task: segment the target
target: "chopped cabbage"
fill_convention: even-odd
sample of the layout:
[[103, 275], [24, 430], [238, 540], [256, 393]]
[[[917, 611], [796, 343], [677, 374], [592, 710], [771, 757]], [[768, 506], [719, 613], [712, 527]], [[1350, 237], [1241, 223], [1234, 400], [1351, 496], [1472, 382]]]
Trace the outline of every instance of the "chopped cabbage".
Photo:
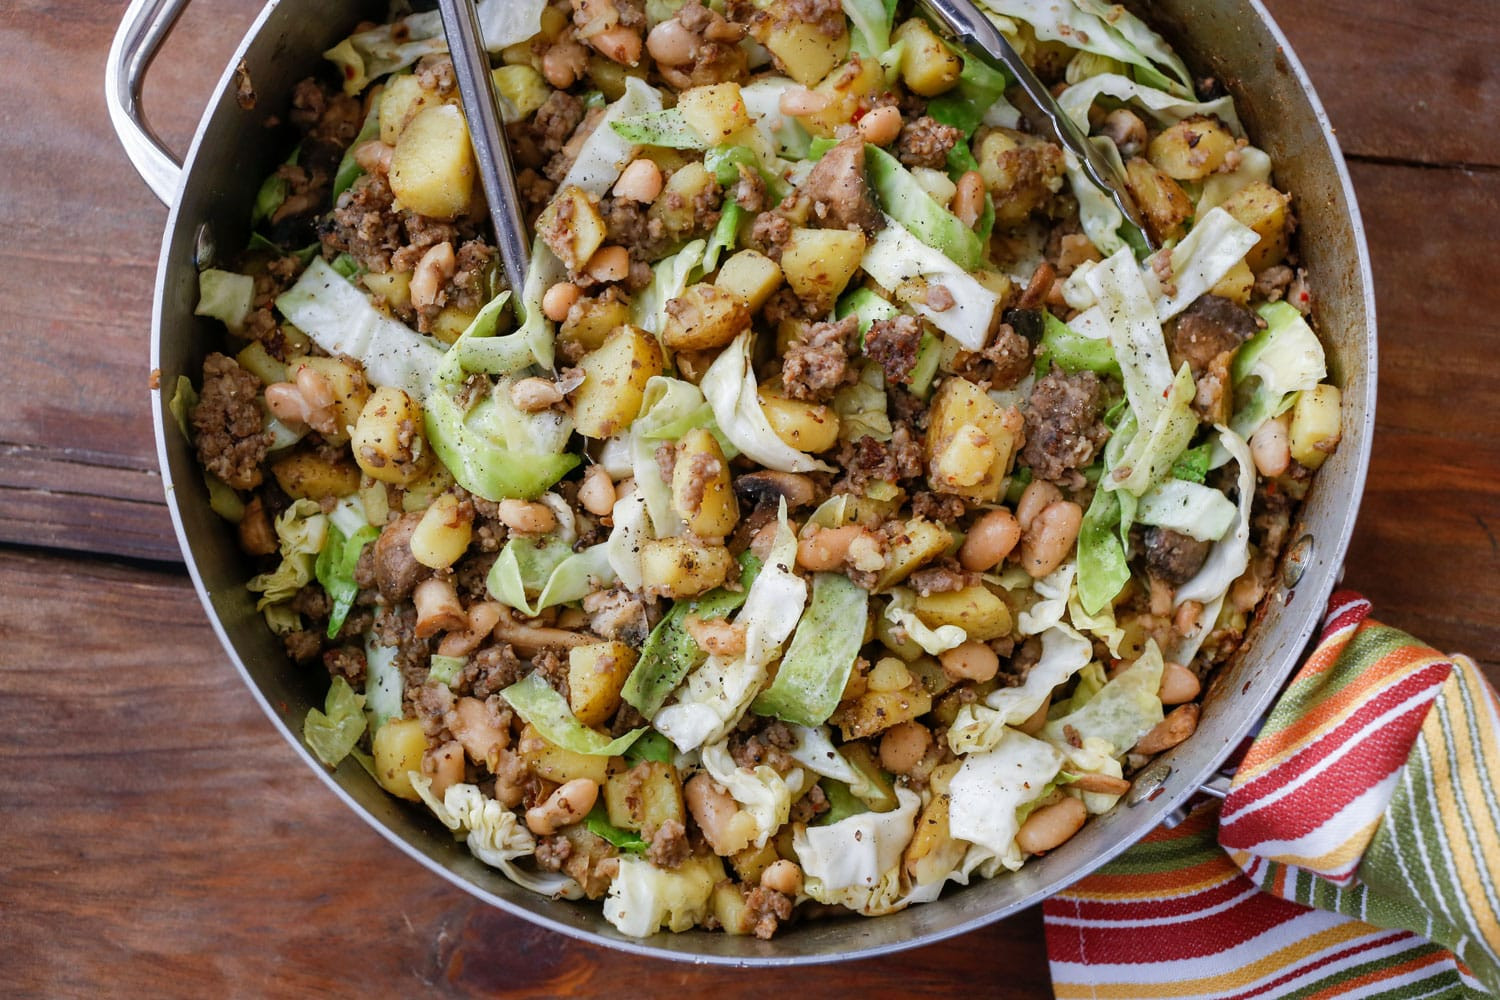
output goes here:
[[615, 580], [607, 542], [595, 545], [575, 553], [567, 543], [552, 535], [540, 543], [528, 537], [512, 536], [491, 568], [486, 581], [487, 590], [495, 599], [531, 618], [547, 607], [578, 601]]
[[680, 108], [673, 107], [620, 117], [610, 123], [610, 127], [622, 138], [636, 145], [650, 145], [664, 148], [702, 150], [709, 145], [702, 135], [688, 123]]
[[885, 790], [876, 788], [869, 775], [852, 765], [832, 742], [830, 729], [826, 726], [812, 726], [792, 725], [792, 730], [797, 738], [797, 746], [788, 752], [789, 756], [811, 772], [846, 785], [854, 796], [862, 800], [871, 799]]
[[950, 784], [950, 830], [953, 837], [978, 845], [994, 855], [1005, 868], [1014, 871], [1021, 867], [1023, 856], [1014, 839], [1019, 828], [1018, 811], [1045, 794], [1047, 785], [1055, 779], [1063, 763], [1062, 755], [1050, 744], [1006, 727], [992, 750], [966, 756]]
[[782, 114], [779, 107], [782, 96], [787, 90], [799, 86], [788, 78], [773, 75], [761, 78], [741, 88], [741, 96], [749, 113], [760, 144], [773, 154], [800, 161], [805, 160], [810, 155], [811, 137], [795, 118]]
[[891, 590], [890, 599], [884, 613], [887, 620], [904, 630], [912, 641], [917, 643], [927, 654], [936, 655], [956, 647], [967, 641], [967, 633], [961, 626], [950, 624], [933, 629], [921, 622], [914, 610], [915, 594], [909, 588], [897, 587]]
[[610, 567], [621, 584], [631, 591], [639, 592], [643, 585], [641, 562], [641, 551], [643, 543], [653, 537], [650, 531], [645, 496], [638, 490], [616, 500], [611, 512], [613, 526], [605, 544], [606, 556]]
[[851, 48], [861, 56], [878, 59], [890, 46], [892, 28], [896, 7], [894, 0], [842, 0], [843, 11], [850, 21]]
[[1107, 472], [1099, 483], [1105, 490], [1126, 492], [1132, 495], [1127, 512], [1133, 514], [1136, 499], [1169, 477], [1178, 458], [1190, 443], [1198, 427], [1198, 419], [1191, 406], [1196, 394], [1196, 387], [1188, 365], [1184, 362], [1163, 401], [1151, 418], [1135, 430], [1136, 417], [1132, 414], [1120, 427], [1106, 449]]
[[[1114, 756], [1114, 747], [1106, 741], [1093, 736], [1082, 740], [1082, 747], [1067, 745], [1060, 747], [1065, 759], [1065, 775], [1100, 774], [1116, 778], [1123, 778], [1123, 766]], [[1079, 796], [1089, 813], [1095, 815], [1106, 812], [1116, 804], [1121, 796], [1113, 793], [1079, 791]]]
[[322, 762], [329, 767], [337, 767], [355, 746], [366, 729], [366, 720], [363, 712], [364, 698], [353, 691], [344, 677], [336, 676], [332, 679], [322, 712], [315, 708], [309, 709], [303, 724], [303, 740]]
[[753, 701], [752, 711], [806, 726], [820, 725], [833, 713], [842, 697], [865, 634], [856, 624], [866, 618], [869, 593], [841, 573], [815, 573], [813, 580], [811, 602], [801, 620], [771, 685]]
[[689, 382], [664, 376], [654, 376], [647, 382], [640, 414], [630, 428], [631, 456], [636, 491], [644, 498], [656, 538], [680, 535], [685, 531], [685, 524], [673, 506], [670, 485], [662, 475], [654, 454], [661, 443], [655, 436], [663, 426], [676, 423], [696, 413], [704, 403], [703, 391]]
[[863, 812], [826, 826], [794, 827], [793, 846], [805, 874], [805, 894], [822, 903], [845, 906], [869, 916], [887, 912], [903, 907], [900, 866], [904, 850], [913, 836], [916, 818], [921, 806], [921, 798], [908, 788], [897, 786], [898, 807], [886, 813]]
[[1142, 496], [1136, 514], [1136, 522], [1169, 529], [1201, 541], [1218, 541], [1230, 530], [1236, 515], [1236, 506], [1221, 492], [1206, 486], [1178, 479], [1168, 479]]
[[1122, 75], [1103, 72], [1071, 85], [1058, 98], [1059, 107], [1082, 128], [1089, 129], [1089, 110], [1102, 97], [1123, 104], [1133, 105], [1162, 128], [1196, 115], [1217, 117], [1236, 135], [1243, 135], [1243, 129], [1236, 114], [1232, 97], [1227, 96], [1208, 102], [1199, 103], [1153, 87], [1140, 84]]
[[[1198, 218], [1189, 233], [1174, 247], [1157, 251], [1143, 272], [1143, 278], [1155, 303], [1157, 319], [1163, 323], [1180, 313], [1201, 296], [1208, 293], [1258, 242], [1260, 236], [1220, 208], [1215, 208]], [[1169, 265], [1163, 269], [1170, 277], [1167, 286], [1153, 262], [1163, 254], [1167, 255]]]
[[596, 197], [603, 197], [619, 177], [620, 172], [633, 157], [637, 144], [619, 135], [612, 126], [614, 122], [627, 117], [662, 109], [662, 93], [636, 77], [628, 75], [625, 79], [625, 90], [621, 97], [608, 105], [598, 125], [584, 143], [568, 172], [559, 185], [559, 190], [575, 186]]
[[233, 333], [240, 333], [253, 306], [254, 280], [251, 276], [210, 268], [199, 272], [199, 300], [194, 310], [195, 315], [219, 319]]
[[382, 645], [373, 632], [367, 632], [363, 641], [367, 667], [365, 689], [365, 710], [372, 734], [393, 718], [400, 718], [403, 713], [403, 679], [396, 661], [399, 647]]
[[1255, 182], [1270, 182], [1273, 165], [1270, 158], [1264, 151], [1252, 146], [1246, 146], [1239, 149], [1240, 162], [1236, 169], [1227, 173], [1214, 173], [1203, 181], [1202, 190], [1195, 208], [1195, 217], [1202, 218], [1210, 210], [1226, 202], [1233, 194]]
[[1237, 388], [1250, 388], [1249, 401], [1236, 412], [1231, 422], [1234, 433], [1248, 438], [1266, 420], [1285, 412], [1295, 400], [1295, 393], [1314, 388], [1327, 377], [1326, 359], [1323, 347], [1301, 313], [1285, 301], [1262, 305], [1258, 311], [1268, 325], [1242, 346], [1232, 364], [1232, 378]]
[[1005, 33], [1015, 38], [1015, 25], [1007, 19], [1021, 20], [1030, 25], [1038, 40], [1060, 42], [1072, 48], [1108, 57], [1133, 66], [1146, 83], [1186, 94], [1192, 94], [1192, 78], [1185, 65], [1162, 38], [1137, 17], [1118, 5], [1111, 5], [1098, 0], [984, 0], [979, 4]]
[[1080, 608], [1093, 615], [1107, 606], [1132, 577], [1124, 545], [1119, 533], [1126, 501], [1133, 499], [1130, 494], [1098, 488], [1081, 522], [1077, 545], [1077, 578], [1076, 587]]
[[[365, 522], [361, 513], [357, 526], [339, 523], [340, 508], [336, 508], [328, 526], [326, 540], [317, 557], [314, 568], [316, 577], [332, 602], [326, 637], [333, 638], [338, 635], [360, 589], [355, 581], [355, 566], [364, 548], [378, 537], [377, 529]], [[356, 528], [351, 534], [345, 530], [351, 527]]]
[[739, 720], [765, 680], [768, 667], [796, 626], [807, 600], [807, 583], [793, 572], [798, 541], [788, 525], [784, 500], [778, 513], [778, 526], [768, 559], [750, 587], [736, 623], [746, 626], [746, 650], [736, 657], [711, 656], [690, 675], [675, 704], [662, 708], [653, 719], [654, 727], [683, 751], [693, 750], [724, 735]]
[[1058, 747], [1067, 745], [1066, 731], [1069, 727], [1081, 737], [1099, 739], [1111, 744], [1115, 755], [1123, 754], [1132, 747], [1164, 717], [1158, 692], [1164, 665], [1162, 655], [1154, 641], [1148, 641], [1145, 650], [1133, 664], [1118, 673], [1081, 706], [1048, 722], [1042, 730], [1042, 737]]
[[617, 873], [611, 882], [603, 908], [604, 915], [621, 933], [636, 937], [648, 937], [662, 927], [674, 932], [683, 932], [691, 929], [706, 917], [714, 888], [725, 876], [722, 862], [714, 855], [699, 855], [690, 858], [675, 870], [664, 870], [639, 857], [620, 857]]
[[[772, 429], [757, 396], [757, 382], [750, 364], [753, 331], [743, 332], [717, 357], [700, 382], [702, 393], [711, 406], [719, 428], [740, 451], [761, 466], [784, 472], [836, 471], [831, 466], [791, 447], [781, 440]], [[637, 483], [639, 488], [640, 467], [638, 462]]]
[[573, 714], [566, 699], [549, 685], [538, 673], [534, 672], [499, 692], [520, 717], [535, 728], [548, 742], [575, 753], [596, 756], [617, 756], [632, 745], [648, 727], [640, 727], [612, 740], [595, 730], [583, 725]]
[[425, 398], [444, 353], [436, 340], [417, 334], [396, 319], [375, 308], [367, 296], [320, 257], [314, 257], [293, 286], [277, 298], [276, 305], [281, 314], [331, 356], [345, 355], [360, 361], [370, 382], [377, 386], [398, 386], [420, 401]]
[[[925, 244], [890, 216], [885, 216], [886, 224], [866, 249], [860, 265], [872, 280], [967, 349], [976, 352], [984, 347], [1000, 305], [1000, 298], [941, 252]], [[930, 286], [944, 286], [953, 302], [949, 307], [940, 311], [929, 307], [927, 300]]]
[[1256, 472], [1247, 443], [1231, 429], [1218, 426], [1220, 443], [1238, 464], [1238, 509], [1231, 529], [1214, 545], [1203, 565], [1194, 576], [1177, 589], [1176, 599], [1179, 604], [1191, 600], [1207, 605], [1223, 598], [1230, 586], [1245, 570], [1249, 563], [1249, 533]]
[[460, 381], [463, 372], [505, 376], [517, 373], [535, 364], [550, 367], [553, 352], [550, 344], [541, 347], [535, 342], [533, 332], [525, 328], [503, 336], [495, 336], [503, 310], [512, 298], [508, 290], [502, 292], [484, 306], [445, 355], [436, 380], [443, 382]]
[[882, 210], [927, 246], [940, 252], [963, 271], [971, 271], [985, 265], [986, 240], [930, 195], [896, 157], [877, 146], [866, 144], [867, 173]]
[[739, 767], [732, 758], [725, 740], [702, 747], [700, 761], [707, 772], [741, 807], [741, 814], [750, 816], [754, 824], [752, 843], [754, 847], [761, 847], [787, 822], [794, 796], [804, 790], [811, 782], [804, 783], [804, 772], [799, 768], [792, 768], [784, 777], [767, 764], [756, 765], [753, 769]]
[[667, 302], [683, 293], [693, 269], [703, 260], [706, 244], [702, 239], [690, 242], [680, 250], [653, 265], [653, 276], [650, 285], [636, 296], [631, 305], [632, 321], [636, 326], [660, 336], [665, 323]]
[[277, 517], [274, 526], [278, 541], [281, 561], [276, 570], [253, 577], [246, 585], [247, 589], [261, 595], [257, 602], [257, 611], [264, 611], [268, 606], [289, 600], [314, 579], [314, 560], [325, 544], [329, 522], [316, 500], [298, 499]]
[[539, 894], [555, 898], [579, 899], [585, 894], [573, 878], [559, 874], [528, 871], [515, 864], [515, 860], [533, 854], [536, 846], [533, 837], [513, 812], [494, 799], [486, 797], [476, 785], [460, 783], [449, 786], [440, 802], [431, 791], [431, 778], [412, 770], [407, 774], [414, 789], [437, 818], [460, 839], [464, 839], [472, 854], [480, 861], [500, 870], [516, 883]]
[[1069, 679], [1092, 660], [1092, 642], [1069, 626], [1059, 624], [1042, 633], [1042, 656], [1028, 673], [1022, 686], [996, 689], [986, 697], [984, 705], [970, 703], [962, 706], [949, 729], [949, 744], [954, 753], [961, 754], [992, 749], [1002, 736], [1004, 726], [1016, 726], [1026, 721], [1040, 709], [1056, 686]]
[[882, 442], [891, 440], [893, 428], [888, 415], [884, 374], [879, 365], [869, 362], [858, 364], [859, 377], [857, 381], [838, 390], [832, 403], [839, 418], [839, 439], [846, 441], [855, 441], [862, 437], [870, 437]]
[[1130, 407], [1141, 426], [1149, 426], [1163, 405], [1173, 381], [1173, 374], [1162, 328], [1140, 268], [1128, 249], [1123, 249], [1088, 270], [1084, 280], [1096, 299], [1108, 340], [1119, 366]]
[[1033, 581], [1028, 577], [1022, 582], [1023, 586], [1029, 585], [1040, 599], [1017, 615], [1017, 631], [1024, 636], [1039, 635], [1063, 621], [1067, 608], [1071, 589], [1078, 572], [1077, 561], [1070, 561], [1063, 564], [1047, 576]]

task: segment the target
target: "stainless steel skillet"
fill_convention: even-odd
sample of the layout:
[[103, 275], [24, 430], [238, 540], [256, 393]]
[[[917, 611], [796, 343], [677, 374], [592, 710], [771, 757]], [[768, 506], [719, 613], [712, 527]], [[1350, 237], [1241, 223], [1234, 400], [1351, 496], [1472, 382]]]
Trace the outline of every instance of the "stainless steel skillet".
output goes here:
[[[595, 907], [540, 899], [482, 865], [428, 816], [383, 793], [352, 761], [331, 774], [312, 758], [298, 737], [307, 708], [322, 703], [327, 678], [292, 668], [242, 585], [248, 573], [230, 530], [210, 511], [194, 459], [167, 410], [168, 391], [151, 394], [159, 458], [168, 502], [187, 566], [227, 654], [287, 742], [344, 803], [406, 854], [480, 899], [572, 936], [635, 953], [703, 963], [777, 965], [847, 960], [929, 943], [982, 926], [1058, 892], [1146, 834], [1212, 774], [1267, 708], [1313, 632], [1342, 562], [1364, 484], [1374, 417], [1376, 361], [1374, 298], [1358, 208], [1330, 125], [1294, 54], [1258, 0], [1148, 0], [1137, 11], [1166, 34], [1195, 71], [1219, 78], [1235, 96], [1249, 132], [1278, 165], [1277, 182], [1296, 198], [1301, 256], [1317, 291], [1316, 318], [1327, 346], [1332, 379], [1344, 389], [1343, 443], [1317, 476], [1282, 566], [1281, 581], [1238, 657], [1211, 684], [1198, 732], [1138, 777], [1132, 795], [1057, 851], [1028, 863], [1019, 873], [949, 892], [942, 900], [887, 917], [806, 923], [770, 942], [698, 932], [639, 940], [618, 935]], [[213, 258], [213, 247], [240, 247], [247, 236], [245, 207], [280, 156], [263, 139], [263, 119], [285, 111], [293, 85], [320, 66], [321, 54], [362, 18], [379, 18], [384, 11], [355, 0], [269, 0], [215, 86], [191, 146], [180, 162], [146, 127], [139, 99], [148, 64], [188, 0], [132, 0], [111, 51], [105, 88], [115, 126], [136, 168], [170, 209], [157, 278], [150, 361], [169, 388], [179, 374], [195, 374], [218, 334], [194, 313], [197, 265]], [[240, 64], [255, 87], [257, 104], [243, 109], [234, 96]]]

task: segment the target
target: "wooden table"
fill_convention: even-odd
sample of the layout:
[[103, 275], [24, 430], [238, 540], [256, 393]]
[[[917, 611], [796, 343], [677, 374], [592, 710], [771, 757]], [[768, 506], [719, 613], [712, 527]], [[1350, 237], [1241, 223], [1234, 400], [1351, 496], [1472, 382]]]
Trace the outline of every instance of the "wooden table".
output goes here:
[[[160, 494], [146, 395], [151, 296], [164, 212], [130, 170], [109, 129], [102, 101], [102, 64], [121, 4], [87, 0], [8, 0], [0, 11], [0, 58], [10, 96], [0, 107], [0, 340], [9, 384], [0, 399], [0, 732], [0, 991], [10, 995], [349, 995], [522, 993], [592, 995], [759, 993], [950, 995], [962, 989], [1005, 998], [1046, 995], [1047, 977], [1039, 914], [1024, 914], [957, 941], [854, 966], [749, 974], [640, 961], [545, 933], [479, 904], [405, 858], [335, 802], [263, 718], [214, 640], [183, 570]], [[1500, 679], [1500, 273], [1494, 253], [1500, 224], [1500, 29], [1480, 0], [1327, 0], [1317, 4], [1273, 0], [1271, 5], [1328, 104], [1358, 187], [1378, 282], [1381, 341], [1379, 436], [1346, 580], [1372, 597], [1383, 617], [1444, 648], [1469, 651]], [[153, 73], [147, 102], [162, 133], [183, 149], [209, 89], [253, 12], [246, 0], [197, 0]]]

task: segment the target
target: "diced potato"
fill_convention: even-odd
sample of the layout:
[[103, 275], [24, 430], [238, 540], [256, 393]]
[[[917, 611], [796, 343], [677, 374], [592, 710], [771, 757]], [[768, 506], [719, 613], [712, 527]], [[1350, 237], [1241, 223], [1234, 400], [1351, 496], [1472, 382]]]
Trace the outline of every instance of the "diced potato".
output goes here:
[[580, 754], [555, 745], [546, 740], [533, 726], [527, 724], [517, 741], [517, 750], [523, 762], [535, 775], [560, 784], [582, 777], [601, 785], [606, 781], [613, 763], [620, 759], [596, 755]]
[[284, 492], [293, 498], [319, 500], [329, 497], [339, 498], [351, 495], [359, 489], [360, 474], [357, 466], [342, 454], [331, 458], [311, 449], [298, 449], [276, 458], [271, 465], [272, 474]]
[[675, 599], [697, 595], [724, 583], [735, 564], [734, 556], [724, 546], [706, 546], [681, 537], [670, 537], [646, 541], [641, 544], [641, 572], [645, 592]]
[[877, 661], [870, 671], [866, 679], [867, 690], [881, 692], [901, 690], [911, 684], [912, 676], [901, 659], [897, 657], [883, 657]]
[[634, 66], [626, 66], [611, 59], [598, 54], [591, 54], [588, 61], [587, 75], [589, 79], [608, 101], [618, 100], [625, 93], [626, 81], [631, 77], [646, 78], [647, 68], [644, 61]]
[[709, 145], [723, 144], [737, 133], [751, 126], [751, 121], [738, 84], [733, 81], [691, 88], [680, 93], [677, 106], [687, 124]]
[[899, 803], [891, 780], [878, 761], [878, 755], [869, 743], [853, 742], [844, 745], [840, 748], [847, 761], [866, 779], [865, 802], [874, 812], [886, 812], [896, 809]]
[[877, 60], [860, 57], [856, 55], [826, 76], [813, 91], [828, 98], [828, 104], [820, 111], [797, 118], [809, 132], [819, 137], [832, 138], [839, 126], [851, 124], [863, 98], [885, 89], [885, 74]]
[[472, 323], [477, 313], [460, 309], [457, 305], [447, 305], [432, 319], [431, 334], [440, 341], [450, 345], [458, 340], [461, 335]]
[[701, 162], [692, 161], [672, 172], [665, 183], [662, 193], [650, 208], [649, 215], [660, 220], [671, 239], [681, 239], [692, 233], [697, 224], [700, 213], [697, 206], [711, 196], [717, 185], [714, 177]]
[[1252, 229], [1260, 236], [1260, 241], [1247, 253], [1245, 261], [1251, 270], [1257, 273], [1282, 261], [1287, 254], [1291, 229], [1290, 196], [1277, 190], [1267, 182], [1257, 181], [1238, 191], [1223, 203], [1222, 208], [1238, 221]]
[[288, 368], [295, 379], [296, 371], [304, 367], [314, 370], [322, 376], [333, 396], [335, 429], [323, 436], [330, 444], [343, 444], [349, 440], [349, 429], [355, 425], [370, 395], [370, 387], [362, 368], [356, 363], [341, 358], [323, 357], [304, 357]]
[[637, 651], [617, 640], [574, 646], [569, 652], [569, 705], [579, 721], [588, 726], [601, 725], [614, 715], [620, 704], [622, 687], [637, 659]]
[[260, 341], [253, 341], [237, 354], [235, 360], [240, 366], [253, 374], [266, 385], [288, 381], [290, 377], [287, 365], [271, 356]]
[[1243, 305], [1248, 305], [1256, 277], [1248, 265], [1242, 260], [1235, 264], [1215, 286], [1210, 290], [1210, 294], [1229, 299]]
[[748, 935], [754, 930], [755, 921], [751, 914], [744, 889], [738, 884], [732, 881], [726, 880], [715, 885], [710, 898], [710, 905], [713, 915], [726, 935]]
[[815, 403], [792, 399], [782, 393], [774, 382], [758, 386], [759, 402], [772, 429], [781, 440], [792, 448], [809, 453], [818, 453], [830, 449], [837, 443], [840, 421], [836, 412], [830, 407]]
[[602, 899], [607, 893], [612, 875], [604, 863], [618, 855], [617, 851], [608, 841], [589, 830], [586, 824], [579, 822], [564, 827], [557, 832], [568, 844], [568, 857], [564, 870], [575, 874], [587, 898], [594, 900]]
[[455, 481], [450, 471], [440, 462], [433, 462], [427, 472], [404, 486], [401, 493], [401, 510], [407, 513], [424, 510], [438, 497], [454, 485]]
[[422, 757], [428, 746], [421, 721], [417, 719], [390, 720], [373, 734], [371, 747], [377, 782], [390, 794], [413, 801], [420, 801], [420, 797], [411, 783], [407, 772], [414, 771], [420, 773]]
[[844, 740], [861, 739], [883, 731], [893, 726], [926, 714], [932, 707], [932, 698], [914, 677], [909, 687], [898, 691], [886, 692], [867, 691], [855, 700], [841, 703], [829, 719], [830, 723], [839, 726]]
[[411, 536], [409, 546], [414, 558], [423, 565], [435, 569], [444, 569], [452, 565], [462, 556], [472, 539], [473, 513], [461, 504], [456, 494], [444, 492], [427, 507]]
[[1179, 185], [1147, 160], [1134, 156], [1126, 163], [1127, 187], [1145, 222], [1147, 230], [1156, 241], [1162, 242], [1180, 236], [1182, 225], [1192, 212], [1192, 203]]
[[926, 444], [930, 480], [934, 489], [983, 502], [995, 502], [1000, 498], [1015, 452], [1015, 446], [1024, 428], [1024, 419], [1016, 408], [1001, 409], [978, 385], [954, 375], [944, 380], [933, 402]]
[[812, 87], [822, 80], [848, 55], [850, 43], [847, 32], [837, 37], [831, 37], [815, 24], [797, 20], [786, 20], [778, 17], [761, 19], [751, 27], [756, 39], [770, 51], [786, 74], [801, 86]]
[[952, 537], [946, 529], [938, 524], [919, 517], [908, 520], [902, 534], [891, 541], [887, 554], [887, 564], [877, 577], [875, 590], [880, 591], [885, 590], [899, 582], [926, 563], [940, 556], [947, 551], [952, 542]]
[[879, 615], [876, 621], [876, 634], [883, 645], [890, 651], [908, 663], [916, 660], [924, 655], [924, 650], [902, 630], [898, 630], [897, 626], [883, 615]]
[[1335, 385], [1323, 384], [1301, 393], [1293, 409], [1289, 436], [1291, 455], [1300, 464], [1313, 469], [1317, 469], [1336, 448], [1341, 438], [1341, 392]]
[[957, 591], [937, 593], [916, 597], [914, 610], [918, 618], [931, 628], [954, 625], [964, 629], [970, 640], [987, 641], [1009, 635], [1013, 622], [1011, 611], [1006, 603], [980, 583]]
[[653, 336], [633, 326], [624, 326], [608, 337], [599, 349], [585, 356], [578, 365], [585, 379], [572, 394], [575, 428], [583, 436], [603, 439], [613, 436], [628, 427], [640, 412], [646, 385], [651, 377], [662, 374], [665, 364], [660, 344]]
[[958, 761], [935, 768], [929, 782], [935, 793], [919, 818], [914, 835], [905, 852], [903, 860], [904, 870], [916, 885], [929, 885], [948, 876], [966, 852], [968, 845], [952, 838], [949, 823], [950, 798], [947, 786], [961, 765]]
[[900, 25], [892, 35], [892, 41], [903, 45], [899, 66], [900, 76], [910, 91], [924, 97], [934, 97], [947, 91], [957, 83], [963, 68], [962, 59], [943, 43], [925, 22], [918, 18], [912, 18]]
[[675, 767], [669, 762], [643, 761], [632, 768], [611, 774], [604, 783], [604, 798], [610, 823], [623, 829], [654, 832], [669, 820], [685, 823], [686, 819], [681, 779]]
[[1210, 116], [1196, 115], [1169, 126], [1150, 141], [1147, 151], [1147, 159], [1169, 177], [1178, 180], [1201, 180], [1222, 167], [1228, 154], [1237, 148], [1237, 140], [1222, 123]]
[[514, 107], [517, 120], [528, 117], [545, 103], [552, 91], [540, 73], [529, 65], [505, 65], [492, 70], [492, 81], [500, 96]]
[[391, 190], [403, 208], [438, 219], [452, 219], [465, 212], [472, 199], [476, 168], [468, 131], [462, 112], [454, 105], [445, 104], [423, 109], [403, 130], [392, 155], [388, 178]]
[[768, 840], [763, 846], [758, 848], [751, 846], [729, 857], [731, 867], [740, 881], [753, 885], [758, 884], [765, 869], [780, 859], [774, 843]]
[[730, 533], [739, 518], [738, 503], [731, 486], [731, 476], [727, 459], [714, 436], [704, 428], [694, 428], [686, 433], [678, 444], [671, 485], [674, 506], [693, 534], [703, 538], [722, 538]]
[[381, 296], [391, 310], [404, 310], [410, 308], [411, 303], [409, 288], [412, 272], [389, 271], [384, 273], [374, 272], [367, 272], [360, 276], [360, 281], [375, 295]]
[[917, 678], [925, 689], [935, 697], [944, 693], [954, 686], [955, 682], [942, 667], [937, 659], [923, 653], [908, 663], [908, 670]]
[[380, 130], [380, 141], [394, 147], [405, 128], [421, 111], [446, 103], [442, 96], [423, 88], [415, 73], [389, 77], [381, 93], [380, 106], [377, 116]]
[[731, 291], [706, 283], [699, 283], [687, 287], [681, 295], [669, 301], [666, 306], [667, 315], [662, 331], [663, 342], [674, 351], [708, 350], [725, 346], [751, 326], [751, 310], [743, 298]]
[[423, 415], [420, 407], [404, 390], [394, 386], [381, 386], [371, 395], [357, 418], [351, 441], [351, 449], [355, 460], [367, 476], [382, 482], [403, 485], [425, 472], [430, 459], [423, 433]]
[[1033, 213], [1044, 208], [1062, 188], [1065, 163], [1060, 147], [1041, 139], [1013, 130], [997, 128], [984, 134], [976, 150], [978, 170], [992, 196], [998, 229], [1009, 229], [1025, 223]]
[[630, 322], [631, 314], [629, 304], [624, 299], [611, 296], [580, 298], [570, 309], [559, 330], [558, 337], [560, 341], [577, 343], [587, 351], [597, 350], [611, 333]]
[[866, 245], [865, 237], [857, 231], [838, 229], [800, 229], [793, 229], [783, 250], [781, 268], [789, 285], [798, 296], [811, 302], [831, 304], [845, 288], [859, 267]]
[[580, 271], [603, 243], [607, 234], [607, 228], [595, 200], [580, 188], [570, 185], [558, 193], [539, 216], [536, 225], [536, 232], [557, 257], [572, 271]]
[[715, 286], [737, 295], [747, 303], [751, 312], [757, 312], [780, 286], [783, 280], [783, 272], [777, 262], [752, 249], [745, 249], [735, 254], [723, 263], [715, 280]]

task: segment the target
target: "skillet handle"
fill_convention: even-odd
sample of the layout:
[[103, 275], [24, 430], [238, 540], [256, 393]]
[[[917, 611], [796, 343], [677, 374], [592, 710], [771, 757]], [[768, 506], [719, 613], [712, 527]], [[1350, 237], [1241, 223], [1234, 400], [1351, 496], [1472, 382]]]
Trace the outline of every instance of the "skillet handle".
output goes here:
[[142, 106], [142, 96], [145, 74], [189, 0], [131, 0], [112, 42], [106, 66], [105, 97], [112, 124], [131, 163], [161, 202], [169, 206], [174, 200], [181, 176], [181, 161], [168, 148], [146, 121]]

